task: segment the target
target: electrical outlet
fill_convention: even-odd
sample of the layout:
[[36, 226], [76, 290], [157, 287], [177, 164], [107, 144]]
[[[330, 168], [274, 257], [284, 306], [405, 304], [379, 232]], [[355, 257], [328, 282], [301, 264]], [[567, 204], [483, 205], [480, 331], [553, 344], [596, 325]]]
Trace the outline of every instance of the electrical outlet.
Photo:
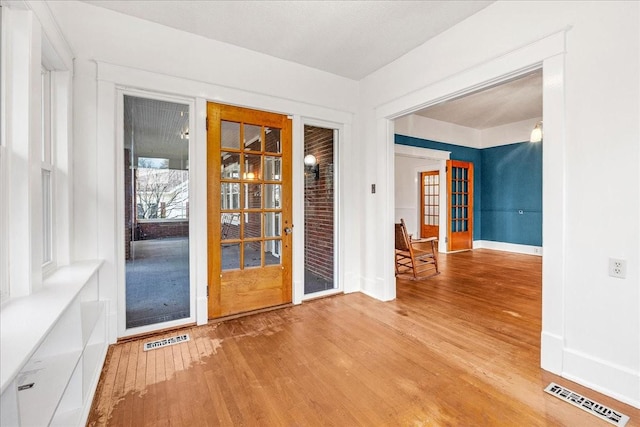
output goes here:
[[619, 278], [626, 278], [626, 260], [610, 258], [609, 261], [609, 276]]

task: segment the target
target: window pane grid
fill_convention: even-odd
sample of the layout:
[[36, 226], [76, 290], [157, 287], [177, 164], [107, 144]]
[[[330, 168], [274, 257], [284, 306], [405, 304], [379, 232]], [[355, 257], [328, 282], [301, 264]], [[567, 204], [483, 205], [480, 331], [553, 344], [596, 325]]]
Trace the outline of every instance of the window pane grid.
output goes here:
[[439, 174], [425, 174], [423, 177], [423, 224], [429, 226], [439, 226]]
[[464, 232], [469, 230], [468, 193], [468, 172], [467, 168], [455, 167], [452, 170], [452, 179], [451, 186], [452, 190], [451, 197], [451, 232]]
[[[280, 198], [282, 182], [281, 170], [282, 166], [282, 158], [280, 138], [280, 129], [241, 122], [232, 122], [221, 120], [221, 207], [222, 239], [225, 243], [222, 248], [222, 270], [243, 269], [278, 264], [281, 245], [280, 237], [281, 205]], [[236, 226], [230, 218], [235, 215], [239, 219]], [[225, 259], [231, 256], [238, 259], [231, 261]], [[237, 247], [228, 245], [237, 242]]]

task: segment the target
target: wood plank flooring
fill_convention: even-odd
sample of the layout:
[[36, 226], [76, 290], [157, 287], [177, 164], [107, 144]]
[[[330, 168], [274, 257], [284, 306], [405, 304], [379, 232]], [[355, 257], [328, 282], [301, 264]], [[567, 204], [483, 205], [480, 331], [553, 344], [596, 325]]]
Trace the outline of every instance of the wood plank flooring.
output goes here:
[[[382, 303], [359, 293], [314, 300], [296, 306], [180, 331], [191, 334], [190, 342], [145, 352], [141, 346], [150, 339], [131, 341], [111, 346], [89, 418], [89, 426], [443, 426], [607, 426], [605, 422], [542, 391], [551, 380], [632, 417], [628, 426], [640, 426], [640, 411], [540, 369], [541, 295], [541, 258], [486, 250], [475, 251], [440, 256], [441, 275], [422, 281], [398, 280], [396, 301]], [[154, 338], [177, 335], [175, 331]]]

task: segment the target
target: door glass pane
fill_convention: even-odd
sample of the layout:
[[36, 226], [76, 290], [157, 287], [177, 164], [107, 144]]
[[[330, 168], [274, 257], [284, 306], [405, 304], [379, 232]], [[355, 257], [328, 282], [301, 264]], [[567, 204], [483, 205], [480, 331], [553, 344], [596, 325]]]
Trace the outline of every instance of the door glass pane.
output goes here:
[[245, 192], [245, 201], [244, 205], [245, 209], [260, 209], [262, 206], [262, 184], [251, 184], [244, 184]]
[[240, 148], [240, 124], [238, 123], [226, 121], [221, 121], [221, 147], [225, 148], [238, 149]]
[[[305, 253], [304, 290], [305, 295], [335, 289], [336, 285], [334, 278], [334, 171], [334, 130], [310, 126], [304, 126], [304, 155], [312, 154], [316, 157], [319, 168], [319, 176], [316, 180], [313, 173], [304, 182], [304, 249]], [[273, 193], [278, 194], [280, 185], [273, 185]], [[267, 189], [266, 194], [271, 194]]]
[[240, 184], [234, 183], [223, 182], [221, 185], [221, 209], [226, 210], [236, 210], [240, 209], [240, 196], [239, 192], [240, 188]]
[[257, 267], [261, 267], [261, 242], [257, 241], [258, 242], [244, 242], [244, 268]]
[[222, 270], [231, 270], [240, 268], [240, 246], [239, 242], [234, 244], [225, 244], [221, 245], [222, 261]]
[[277, 209], [281, 207], [280, 199], [281, 185], [277, 184], [265, 184], [265, 209]]
[[243, 238], [258, 238], [262, 237], [261, 213], [252, 212], [250, 213], [244, 213], [245, 218]]
[[240, 213], [221, 213], [221, 236], [222, 240], [229, 240], [238, 239], [240, 234], [240, 223], [239, 219], [240, 217]]
[[265, 265], [276, 265], [280, 264], [281, 256], [280, 258], [281, 248], [281, 240], [269, 240], [265, 242]]
[[261, 126], [259, 126], [244, 124], [244, 149], [250, 151], [262, 151]]
[[257, 180], [261, 179], [262, 175], [261, 165], [262, 161], [262, 156], [260, 155], [249, 154], [244, 156], [244, 173], [243, 178], [247, 180]]
[[281, 158], [279, 157], [265, 156], [265, 172], [264, 181], [281, 181], [282, 177], [281, 176]]
[[221, 178], [226, 179], [240, 179], [240, 154], [227, 152], [221, 152]]
[[265, 214], [265, 237], [281, 237], [281, 212], [269, 212]]
[[189, 121], [189, 105], [129, 96], [124, 96], [124, 164], [125, 248], [125, 273], [126, 325], [128, 329], [190, 317], [189, 236], [189, 140], [181, 137], [188, 133]]
[[265, 127], [265, 151], [271, 153], [281, 153], [281, 140], [280, 142], [281, 134], [281, 129], [275, 128]]

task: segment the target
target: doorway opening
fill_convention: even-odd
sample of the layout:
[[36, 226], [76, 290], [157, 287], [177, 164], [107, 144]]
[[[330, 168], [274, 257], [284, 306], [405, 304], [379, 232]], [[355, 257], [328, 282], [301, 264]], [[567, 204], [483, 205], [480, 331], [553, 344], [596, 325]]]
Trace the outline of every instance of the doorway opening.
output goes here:
[[124, 95], [123, 124], [124, 144], [125, 294], [126, 329], [130, 329], [188, 318], [191, 314], [189, 237], [189, 105], [128, 95]]
[[[443, 199], [421, 194], [432, 188], [412, 184], [419, 203], [412, 201], [402, 207], [411, 208], [407, 216], [417, 216], [421, 220], [410, 231], [422, 236], [430, 232], [424, 224], [427, 220], [423, 212], [438, 208], [447, 214], [444, 218], [427, 218], [432, 222], [437, 219], [446, 229], [445, 235], [440, 233], [440, 247], [450, 252], [480, 247], [540, 255], [542, 243], [542, 144], [529, 142], [531, 131], [542, 118], [542, 69], [535, 69], [482, 89], [436, 104], [395, 120], [395, 142], [410, 155], [436, 159], [430, 155], [437, 150], [448, 155], [445, 175], [440, 174], [440, 184], [446, 183], [446, 187], [434, 186], [445, 193]], [[411, 180], [417, 179], [408, 167], [407, 161], [400, 165], [396, 159], [395, 179], [411, 174]]]
[[304, 295], [308, 295], [336, 289], [334, 244], [335, 238], [335, 170], [334, 166], [335, 130], [320, 127], [304, 125], [304, 149], [305, 161], [304, 196]]

